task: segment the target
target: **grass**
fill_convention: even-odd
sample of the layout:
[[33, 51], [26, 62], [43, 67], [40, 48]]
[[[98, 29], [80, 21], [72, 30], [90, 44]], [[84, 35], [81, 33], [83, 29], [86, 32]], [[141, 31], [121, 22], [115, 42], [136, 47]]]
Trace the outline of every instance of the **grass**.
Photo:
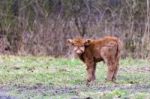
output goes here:
[[104, 63], [98, 63], [97, 66], [96, 77], [96, 81], [91, 84], [88, 88], [85, 84], [86, 72], [86, 67], [80, 60], [76, 59], [45, 57], [21, 56], [0, 56], [0, 93], [5, 93], [11, 96], [19, 97], [19, 99], [25, 99], [29, 98], [34, 99], [74, 99], [72, 98], [81, 99], [89, 97], [95, 99], [112, 99], [117, 98], [126, 99], [124, 98], [131, 99], [149, 99], [150, 97], [149, 92], [150, 94], [150, 63], [148, 60], [138, 59], [127, 58], [120, 61], [120, 68], [118, 74], [118, 78], [117, 80], [118, 84], [114, 84], [110, 82], [105, 82], [107, 67]]

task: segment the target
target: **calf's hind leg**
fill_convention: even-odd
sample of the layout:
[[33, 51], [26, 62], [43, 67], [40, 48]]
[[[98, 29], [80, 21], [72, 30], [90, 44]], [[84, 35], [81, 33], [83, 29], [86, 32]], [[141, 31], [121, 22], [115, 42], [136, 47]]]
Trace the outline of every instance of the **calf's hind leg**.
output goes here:
[[116, 79], [116, 77], [118, 72], [119, 64], [119, 60], [117, 60], [115, 66], [115, 71], [113, 77], [113, 81], [117, 80]]
[[109, 62], [107, 65], [108, 65], [107, 80], [109, 81], [113, 81], [116, 69], [117, 69], [115, 65]]

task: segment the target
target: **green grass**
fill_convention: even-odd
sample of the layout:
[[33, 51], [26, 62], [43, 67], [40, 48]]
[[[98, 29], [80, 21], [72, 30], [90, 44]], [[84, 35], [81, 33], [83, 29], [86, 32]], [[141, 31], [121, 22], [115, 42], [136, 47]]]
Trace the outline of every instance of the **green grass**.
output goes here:
[[85, 84], [86, 74], [86, 67], [80, 60], [76, 59], [45, 57], [21, 56], [0, 56], [0, 86], [4, 91], [12, 96], [18, 97], [22, 99], [32, 98], [33, 99], [62, 99], [81, 98], [85, 98], [90, 97], [94, 99], [109, 99], [118, 98], [125, 99], [123, 98], [140, 99], [146, 99], [150, 98], [150, 87], [146, 87], [150, 85], [150, 63], [148, 60], [138, 59], [127, 58], [120, 61], [120, 68], [118, 73], [117, 84], [109, 82], [105, 82], [106, 75], [107, 71], [107, 66], [102, 63], [97, 63], [96, 77], [96, 81], [91, 84], [88, 88]]

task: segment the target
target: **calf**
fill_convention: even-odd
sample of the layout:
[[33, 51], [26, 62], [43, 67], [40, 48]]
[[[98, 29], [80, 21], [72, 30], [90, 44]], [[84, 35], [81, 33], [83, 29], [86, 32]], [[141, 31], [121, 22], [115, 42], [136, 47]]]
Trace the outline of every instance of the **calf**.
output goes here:
[[119, 38], [111, 36], [106, 36], [106, 37], [99, 39], [95, 40], [87, 39], [87, 40], [82, 38], [68, 39], [68, 42], [73, 45], [74, 48], [73, 49], [74, 51], [80, 59], [81, 60], [86, 64], [87, 76], [87, 84], [92, 81], [95, 80], [95, 77], [96, 63], [102, 61], [107, 64], [108, 67], [107, 78], [108, 81], [115, 81], [119, 65], [119, 60], [121, 52], [121, 47], [122, 43]]

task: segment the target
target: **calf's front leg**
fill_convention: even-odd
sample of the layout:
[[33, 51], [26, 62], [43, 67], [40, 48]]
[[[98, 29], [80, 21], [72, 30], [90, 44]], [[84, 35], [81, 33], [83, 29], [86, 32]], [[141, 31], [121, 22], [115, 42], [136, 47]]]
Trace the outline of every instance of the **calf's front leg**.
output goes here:
[[88, 84], [92, 81], [94, 81], [96, 77], [95, 76], [96, 64], [94, 62], [91, 62], [86, 64], [87, 66], [87, 70], [86, 68], [87, 72], [87, 80], [86, 84]]

